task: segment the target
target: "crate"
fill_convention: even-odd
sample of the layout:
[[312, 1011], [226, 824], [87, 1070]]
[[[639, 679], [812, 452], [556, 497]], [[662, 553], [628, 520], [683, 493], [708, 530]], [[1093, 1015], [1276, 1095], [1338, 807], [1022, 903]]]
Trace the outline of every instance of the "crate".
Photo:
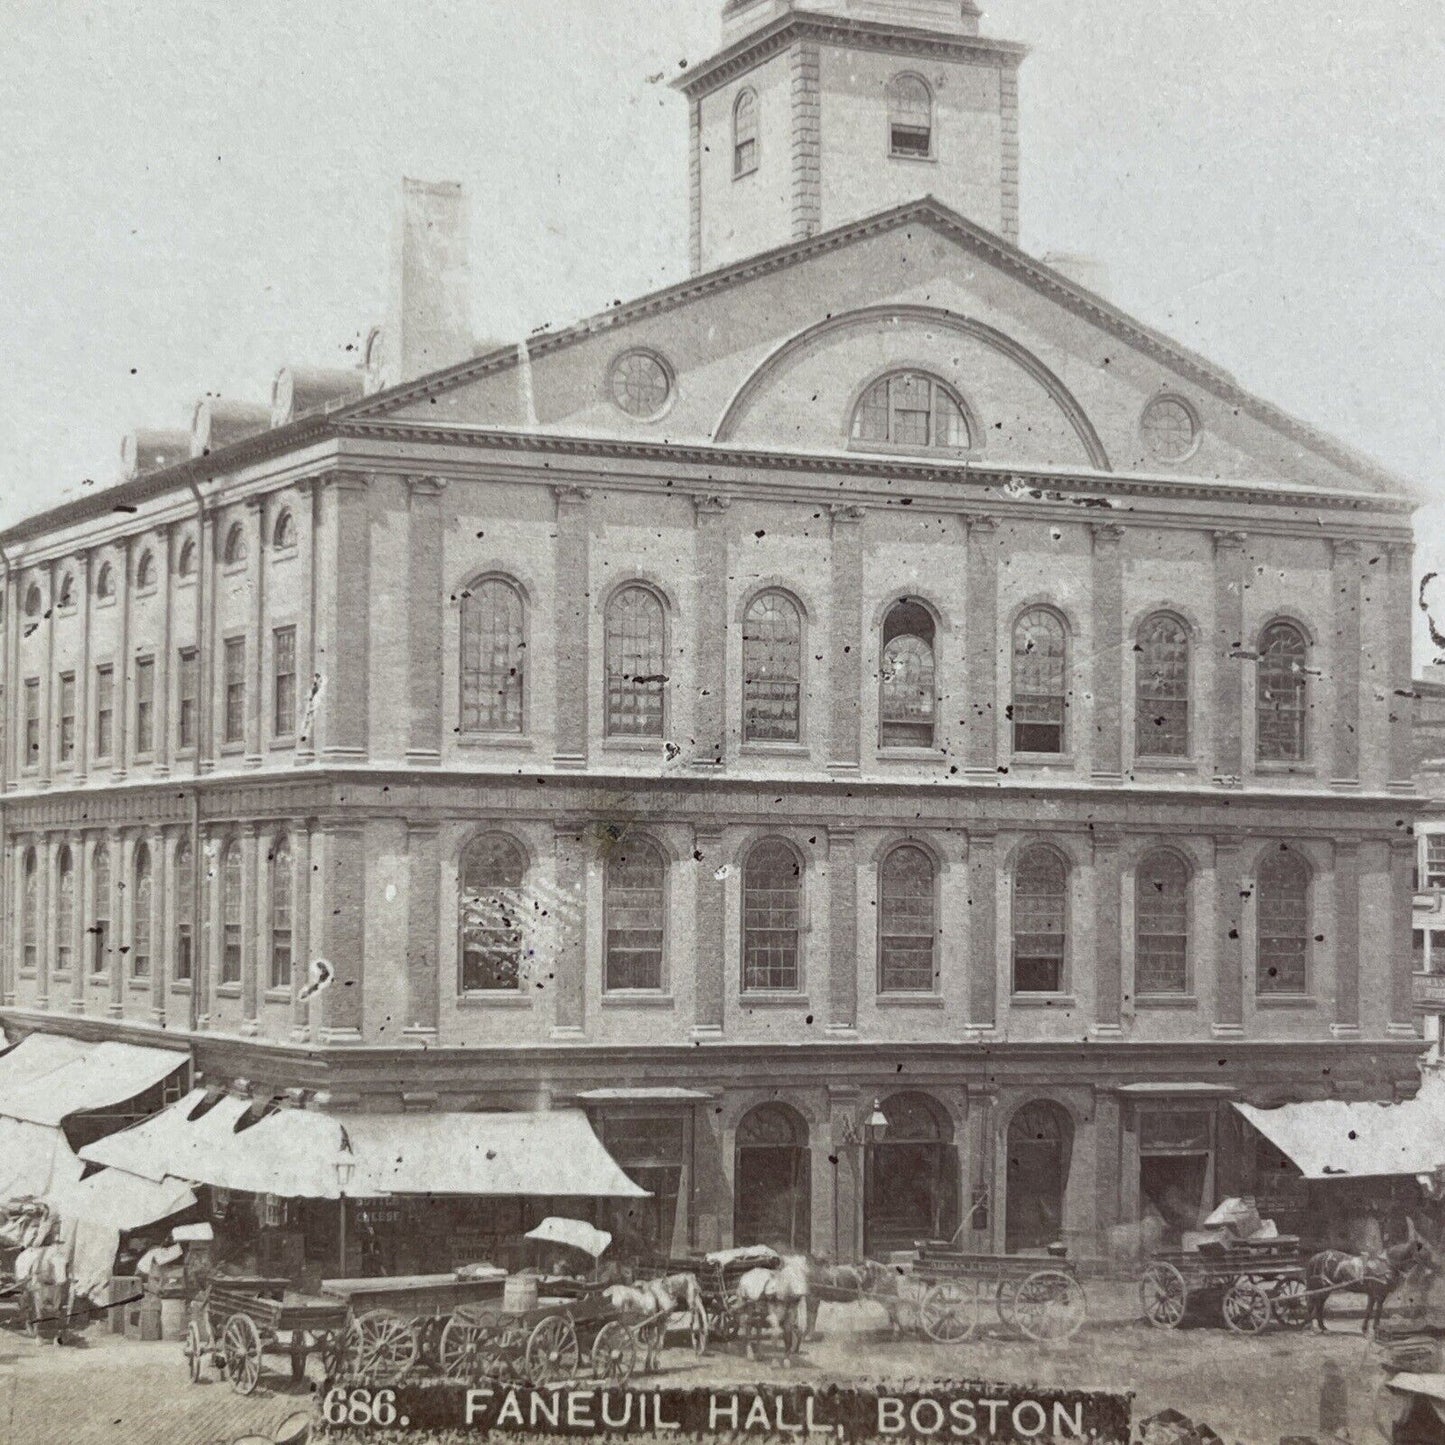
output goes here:
[[142, 1301], [124, 1306], [124, 1332], [127, 1339], [149, 1342], [159, 1342], [162, 1337], [162, 1312], [160, 1300], [149, 1297]]
[[[109, 1324], [111, 1332], [117, 1335], [124, 1335], [126, 1326], [125, 1321], [126, 1302], [142, 1294], [141, 1280], [135, 1276], [111, 1276], [108, 1306]], [[142, 1301], [135, 1299], [136, 1305]]]
[[160, 1338], [164, 1341], [177, 1342], [185, 1340], [189, 1316], [188, 1302], [182, 1296], [167, 1296], [160, 1299]]

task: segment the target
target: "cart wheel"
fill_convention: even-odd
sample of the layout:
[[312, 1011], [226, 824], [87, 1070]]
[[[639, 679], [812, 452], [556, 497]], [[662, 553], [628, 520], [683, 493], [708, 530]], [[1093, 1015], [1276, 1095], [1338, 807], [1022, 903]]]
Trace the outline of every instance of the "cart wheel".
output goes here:
[[494, 1341], [499, 1329], [496, 1316], [487, 1311], [475, 1314], [453, 1314], [447, 1321], [442, 1332], [439, 1347], [439, 1362], [443, 1377], [470, 1383], [488, 1374], [487, 1364], [495, 1356]]
[[1293, 1329], [1300, 1329], [1308, 1325], [1311, 1314], [1311, 1303], [1309, 1291], [1304, 1280], [1296, 1277], [1287, 1277], [1279, 1282], [1270, 1298], [1271, 1310], [1274, 1318], [1283, 1326]]
[[342, 1329], [324, 1334], [318, 1341], [318, 1347], [327, 1383], [345, 1378], [354, 1373], [354, 1358], [349, 1345], [348, 1330]]
[[1263, 1330], [1270, 1320], [1271, 1310], [1269, 1298], [1259, 1284], [1246, 1277], [1235, 1278], [1224, 1295], [1222, 1302], [1222, 1315], [1229, 1328], [1239, 1333], [1250, 1334]]
[[417, 1360], [418, 1348], [416, 1334], [411, 1322], [385, 1310], [375, 1310], [363, 1314], [354, 1325], [355, 1364], [357, 1377], [384, 1385], [397, 1384]]
[[576, 1333], [569, 1318], [554, 1314], [541, 1320], [532, 1331], [526, 1346], [524, 1364], [527, 1379], [536, 1388], [551, 1382], [574, 1377], [581, 1356]]
[[738, 1316], [735, 1310], [724, 1304], [722, 1307], [706, 1313], [705, 1335], [721, 1342], [727, 1342], [736, 1338], [739, 1330]]
[[259, 1381], [262, 1357], [262, 1343], [254, 1322], [246, 1314], [236, 1314], [228, 1317], [223, 1330], [221, 1344], [224, 1360], [224, 1371], [236, 1393], [248, 1395], [254, 1391]]
[[1188, 1288], [1182, 1273], [1170, 1262], [1157, 1260], [1150, 1263], [1140, 1280], [1139, 1290], [1142, 1313], [1150, 1324], [1158, 1328], [1176, 1329], [1185, 1317], [1188, 1299]]
[[519, 1373], [519, 1367], [524, 1358], [528, 1336], [525, 1326], [518, 1321], [510, 1321], [503, 1325], [498, 1335], [492, 1341], [483, 1362], [484, 1374], [489, 1378], [502, 1380], [514, 1377]]
[[920, 1323], [928, 1337], [938, 1343], [953, 1344], [970, 1338], [979, 1324], [979, 1300], [977, 1290], [972, 1282], [960, 1280], [942, 1280], [930, 1287], [919, 1306]]
[[1081, 1328], [1087, 1316], [1087, 1302], [1083, 1288], [1073, 1275], [1060, 1270], [1043, 1270], [1031, 1274], [1020, 1283], [1015, 1294], [1013, 1317], [1019, 1331], [1032, 1340], [1053, 1342], [1071, 1339]]
[[632, 1329], [620, 1320], [613, 1320], [604, 1324], [595, 1337], [591, 1354], [592, 1375], [599, 1380], [623, 1385], [636, 1367], [638, 1348], [637, 1339]]
[[190, 1383], [199, 1383], [203, 1377], [207, 1357], [210, 1352], [203, 1342], [199, 1324], [194, 1320], [188, 1325], [184, 1351]]
[[689, 1335], [694, 1355], [700, 1357], [706, 1352], [709, 1339], [709, 1321], [705, 1309], [699, 1308], [689, 1316]]
[[996, 1294], [995, 1305], [1000, 1322], [1008, 1329], [1017, 1331], [1018, 1327], [1014, 1312], [1017, 1299], [1019, 1281], [1015, 1279], [1004, 1279], [999, 1282]]

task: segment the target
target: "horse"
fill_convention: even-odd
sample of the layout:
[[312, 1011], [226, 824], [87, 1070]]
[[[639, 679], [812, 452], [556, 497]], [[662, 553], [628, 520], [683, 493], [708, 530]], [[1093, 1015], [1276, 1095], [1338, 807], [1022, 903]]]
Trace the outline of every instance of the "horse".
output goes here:
[[816, 1321], [821, 1303], [828, 1299], [843, 1303], [860, 1303], [867, 1299], [875, 1299], [888, 1310], [890, 1298], [896, 1295], [893, 1283], [893, 1271], [876, 1261], [866, 1259], [857, 1264], [835, 1264], [810, 1256], [807, 1261], [808, 1279], [805, 1339], [817, 1338]]
[[1357, 1255], [1332, 1249], [1322, 1251], [1311, 1256], [1306, 1265], [1307, 1286], [1311, 1297], [1311, 1316], [1320, 1332], [1325, 1332], [1324, 1310], [1327, 1299], [1334, 1293], [1363, 1293], [1367, 1299], [1362, 1334], [1369, 1334], [1372, 1319], [1377, 1331], [1385, 1302], [1405, 1278], [1424, 1269], [1438, 1267], [1438, 1252], [1419, 1235], [1412, 1220], [1407, 1220], [1408, 1236], [1406, 1241], [1386, 1248], [1382, 1254]]
[[921, 1304], [930, 1287], [928, 1283], [900, 1270], [877, 1265], [879, 1271], [872, 1295], [886, 1312], [892, 1335], [896, 1338], [906, 1329], [911, 1331], [919, 1328], [921, 1319]]
[[777, 1269], [756, 1268], [746, 1271], [737, 1281], [736, 1294], [748, 1360], [756, 1359], [755, 1343], [766, 1327], [781, 1334], [783, 1348], [783, 1364], [788, 1365], [797, 1353], [804, 1334], [802, 1321], [806, 1313], [809, 1294], [808, 1260], [803, 1256], [786, 1257]]
[[602, 1292], [609, 1305], [627, 1319], [642, 1323], [637, 1332], [645, 1351], [644, 1368], [648, 1373], [655, 1369], [669, 1321], [675, 1316], [684, 1316], [695, 1339], [706, 1341], [707, 1319], [697, 1278], [687, 1271], [675, 1274], [609, 1285]]

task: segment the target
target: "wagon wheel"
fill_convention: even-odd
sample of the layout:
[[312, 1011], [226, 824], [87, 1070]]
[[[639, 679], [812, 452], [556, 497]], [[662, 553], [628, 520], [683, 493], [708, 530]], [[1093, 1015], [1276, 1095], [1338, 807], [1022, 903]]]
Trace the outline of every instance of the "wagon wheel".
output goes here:
[[385, 1310], [373, 1310], [362, 1315], [353, 1326], [352, 1346], [356, 1373], [360, 1378], [385, 1385], [398, 1383], [417, 1360], [418, 1342], [412, 1323]]
[[525, 1325], [517, 1321], [509, 1321], [501, 1327], [500, 1331], [490, 1342], [483, 1360], [483, 1372], [486, 1377], [496, 1379], [505, 1379], [517, 1373], [517, 1366], [524, 1356], [528, 1337]]
[[311, 1342], [304, 1331], [298, 1330], [292, 1332], [289, 1350], [291, 1377], [293, 1383], [298, 1383], [305, 1378], [306, 1365], [311, 1346]]
[[576, 1373], [580, 1357], [580, 1350], [576, 1332], [570, 1320], [564, 1316], [552, 1315], [541, 1320], [533, 1330], [527, 1342], [524, 1363], [527, 1379], [536, 1388], [556, 1380], [571, 1378]]
[[604, 1324], [596, 1335], [591, 1352], [591, 1366], [594, 1379], [624, 1384], [636, 1367], [638, 1348], [637, 1339], [632, 1329], [620, 1320], [613, 1320]]
[[936, 1342], [946, 1344], [958, 1343], [971, 1337], [979, 1322], [979, 1299], [976, 1287], [967, 1280], [940, 1280], [928, 1289], [919, 1307], [920, 1322], [925, 1333]]
[[1239, 1333], [1250, 1334], [1259, 1332], [1270, 1322], [1271, 1310], [1269, 1298], [1259, 1284], [1247, 1277], [1241, 1276], [1234, 1280], [1225, 1293], [1222, 1302], [1222, 1315], [1229, 1328]]
[[709, 1339], [709, 1322], [706, 1310], [700, 1307], [689, 1313], [688, 1326], [690, 1341], [695, 1356], [702, 1356], [706, 1351]]
[[1271, 1309], [1274, 1317], [1283, 1326], [1293, 1329], [1299, 1329], [1308, 1325], [1311, 1315], [1311, 1299], [1305, 1280], [1295, 1276], [1289, 1276], [1280, 1280], [1270, 1298]]
[[317, 1342], [326, 1380], [330, 1382], [345, 1377], [354, 1372], [354, 1363], [346, 1329], [325, 1333]]
[[224, 1360], [224, 1372], [236, 1393], [248, 1395], [254, 1391], [259, 1381], [262, 1358], [262, 1343], [254, 1322], [246, 1314], [236, 1314], [228, 1317], [223, 1330], [221, 1344]]
[[452, 1314], [442, 1331], [438, 1352], [441, 1371], [444, 1377], [469, 1382], [475, 1381], [488, 1373], [487, 1365], [495, 1357], [494, 1338], [499, 1332], [498, 1318], [488, 1311], [475, 1314]]
[[737, 1337], [739, 1327], [739, 1321], [735, 1306], [725, 1299], [717, 1307], [706, 1311], [706, 1335], [725, 1343]]
[[206, 1363], [210, 1350], [202, 1339], [200, 1325], [194, 1320], [188, 1324], [184, 1351], [190, 1383], [199, 1383], [203, 1378]]
[[1074, 1275], [1058, 1270], [1042, 1270], [1028, 1275], [1016, 1289], [1013, 1312], [1014, 1322], [1021, 1333], [1036, 1341], [1062, 1341], [1070, 1339], [1080, 1330], [1087, 1316], [1087, 1301], [1082, 1287]]
[[1188, 1287], [1182, 1274], [1172, 1263], [1156, 1260], [1149, 1265], [1140, 1280], [1139, 1290], [1142, 1312], [1150, 1324], [1158, 1328], [1176, 1329], [1184, 1319], [1188, 1301]]
[[1008, 1329], [1017, 1330], [1018, 1326], [1014, 1312], [1017, 1301], [1019, 1280], [1006, 1278], [999, 1281], [996, 1293], [995, 1305], [1000, 1322]]

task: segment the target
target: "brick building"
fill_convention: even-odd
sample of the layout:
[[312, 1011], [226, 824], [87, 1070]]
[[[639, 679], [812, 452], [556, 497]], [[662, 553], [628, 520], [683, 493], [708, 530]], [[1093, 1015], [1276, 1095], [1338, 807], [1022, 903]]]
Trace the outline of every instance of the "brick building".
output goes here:
[[465, 326], [463, 205], [456, 187], [408, 184], [391, 314], [357, 373], [283, 371], [269, 407], [202, 403], [190, 434], [137, 433], [123, 485], [22, 522], [4, 534], [4, 1025], [176, 1047], [208, 1078], [316, 1090], [331, 1111], [586, 1107], [612, 1155], [653, 1195], [635, 1228], [678, 1246], [768, 1238], [844, 1255], [958, 1228], [979, 1248], [1082, 1243], [1153, 1214], [1169, 1225], [1255, 1181], [1257, 1143], [1228, 1101], [1391, 1094], [1413, 1081], [1421, 1043], [1411, 1001], [1412, 748], [1409, 709], [1412, 504], [1402, 482], [1244, 390], [1221, 370], [1017, 247], [1017, 46], [982, 37], [969, 0], [728, 0], [722, 50], [680, 82], [692, 122], [693, 277], [524, 345], [478, 351]]

